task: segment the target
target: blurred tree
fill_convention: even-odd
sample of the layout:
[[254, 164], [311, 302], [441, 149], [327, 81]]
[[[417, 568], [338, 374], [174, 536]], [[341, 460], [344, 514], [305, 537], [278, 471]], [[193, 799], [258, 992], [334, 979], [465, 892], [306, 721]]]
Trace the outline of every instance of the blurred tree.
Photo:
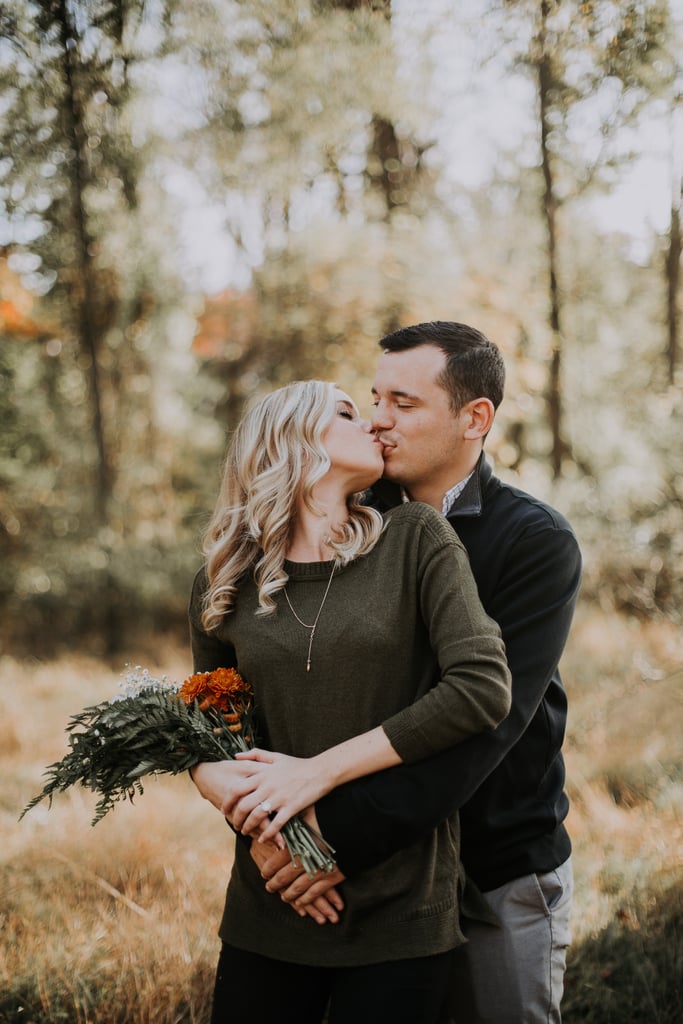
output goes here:
[[3, 536], [13, 556], [3, 563], [2, 594], [25, 609], [23, 632], [43, 630], [46, 618], [70, 632], [99, 632], [111, 649], [120, 644], [123, 620], [136, 614], [131, 592], [141, 599], [167, 589], [174, 559], [166, 554], [177, 524], [172, 500], [173, 449], [158, 430], [159, 408], [171, 396], [165, 377], [175, 358], [166, 352], [173, 337], [172, 314], [180, 305], [176, 266], [163, 265], [168, 249], [167, 216], [154, 175], [160, 147], [145, 105], [154, 95], [154, 77], [166, 40], [163, 20], [173, 7], [139, 0], [24, 0], [0, 9], [3, 36], [0, 42], [0, 223], [11, 266], [42, 299], [43, 317], [52, 324], [51, 333], [22, 339], [12, 323], [4, 327], [3, 370], [12, 389], [0, 400], [0, 417], [15, 425], [2, 439], [2, 465], [11, 468], [13, 485], [5, 519], [13, 528]]
[[667, 339], [665, 353], [668, 384], [673, 385], [676, 380], [681, 348], [680, 328], [681, 278], [681, 259], [683, 251], [681, 216], [681, 206], [683, 198], [683, 65], [681, 61], [681, 49], [683, 45], [683, 11], [674, 8], [671, 19], [672, 29], [661, 63], [660, 85], [655, 94], [655, 99], [664, 102], [668, 124], [669, 156], [671, 171], [671, 202], [669, 228], [664, 263], [666, 286], [666, 311]]
[[[422, 157], [428, 146], [414, 137], [389, 116], [389, 112], [372, 110], [364, 175], [370, 187], [379, 197], [378, 213], [382, 219], [389, 220], [392, 211], [413, 203], [418, 196], [422, 182]], [[368, 10], [380, 12], [389, 23], [391, 18], [391, 0], [315, 0], [314, 7], [322, 13], [342, 10], [353, 12]], [[339, 177], [339, 167], [334, 169]], [[423, 184], [428, 188], [426, 179]]]
[[[546, 399], [552, 439], [551, 462], [554, 478], [562, 476], [563, 460], [572, 455], [563, 422], [562, 365], [565, 342], [562, 290], [560, 279], [560, 230], [557, 216], [562, 205], [585, 190], [616, 158], [608, 146], [624, 123], [633, 123], [652, 93], [652, 82], [669, 28], [668, 7], [661, 0], [618, 2], [614, 0], [564, 0], [504, 0], [504, 11], [514, 13], [513, 25], [506, 30], [518, 33], [523, 45], [516, 58], [532, 73], [536, 93], [541, 176], [541, 210], [546, 229], [548, 292], [548, 315], [551, 343]], [[589, 124], [593, 139], [583, 139], [585, 149], [581, 151], [580, 129]]]
[[666, 311], [667, 333], [666, 358], [669, 384], [674, 386], [679, 357], [680, 343], [680, 306], [681, 258], [683, 251], [683, 245], [681, 231], [681, 202], [683, 198], [683, 178], [673, 182], [668, 244], [664, 262], [667, 288]]
[[115, 322], [120, 298], [116, 274], [103, 263], [99, 240], [104, 228], [102, 213], [111, 211], [117, 192], [129, 207], [134, 201], [134, 175], [129, 164], [131, 149], [125, 151], [113, 126], [128, 93], [127, 56], [123, 47], [124, 24], [132, 8], [139, 17], [141, 5], [104, 1], [89, 6], [64, 0], [48, 0], [40, 4], [20, 3], [12, 16], [5, 12], [5, 39], [2, 89], [7, 104], [3, 121], [2, 149], [8, 156], [4, 168], [3, 189], [6, 208], [21, 234], [27, 219], [34, 224], [33, 238], [25, 248], [34, 254], [47, 287], [51, 287], [56, 298], [64, 296], [65, 327], [72, 327], [80, 354], [79, 365], [87, 377], [92, 433], [95, 443], [94, 511], [99, 522], [104, 524], [112, 485], [113, 440], [108, 434], [103, 414], [102, 357], [106, 334]]
[[[676, 388], [666, 384], [663, 358], [663, 246], [668, 246], [669, 374], [677, 375], [677, 181], [670, 234], [640, 243], [596, 230], [589, 204], [603, 186], [616, 184], [648, 118], [675, 104], [679, 47], [663, 2], [480, 0], [486, 17], [457, 5], [355, 0], [164, 0], [20, 0], [0, 4], [0, 386], [0, 598], [6, 602], [0, 637], [30, 644], [99, 634], [111, 650], [137, 628], [182, 621], [189, 578], [200, 557], [197, 538], [217, 488], [223, 439], [251, 395], [298, 376], [334, 378], [363, 403], [373, 373], [377, 338], [400, 323], [439, 318], [472, 321], [500, 343], [508, 366], [507, 396], [488, 446], [499, 467], [570, 512], [588, 549], [586, 590], [643, 613], [676, 607], [682, 577], [681, 483], [683, 468], [669, 441], [683, 410]], [[484, 130], [488, 95], [478, 82], [496, 68], [495, 99], [536, 98], [532, 157], [522, 118], [505, 147], [497, 135], [479, 170], [485, 184], [457, 175]], [[222, 292], [205, 301], [190, 258], [206, 248], [197, 217], [234, 257], [231, 279]], [[457, 79], [446, 99], [435, 83], [438, 55]]]
[[[214, 335], [211, 371], [225, 380], [225, 396], [218, 413], [232, 424], [239, 414], [245, 397], [257, 385], [277, 382], [284, 374], [325, 375], [343, 359], [361, 375], [371, 359], [373, 341], [399, 324], [408, 291], [395, 286], [395, 273], [373, 275], [374, 299], [364, 294], [363, 275], [346, 273], [343, 265], [370, 251], [389, 269], [402, 261], [409, 219], [418, 233], [418, 217], [435, 197], [433, 173], [422, 166], [426, 147], [402, 82], [397, 80], [389, 2], [318, 0], [292, 8], [288, 3], [255, 0], [247, 6], [208, 1], [193, 9], [192, 31], [205, 75], [205, 123], [192, 141], [192, 167], [201, 169], [202, 183], [226, 210], [229, 228], [248, 263], [257, 312], [251, 335], [242, 342], [224, 318], [224, 344], [220, 349]], [[331, 265], [333, 251], [341, 262], [335, 270]], [[329, 290], [342, 283], [344, 294]]]

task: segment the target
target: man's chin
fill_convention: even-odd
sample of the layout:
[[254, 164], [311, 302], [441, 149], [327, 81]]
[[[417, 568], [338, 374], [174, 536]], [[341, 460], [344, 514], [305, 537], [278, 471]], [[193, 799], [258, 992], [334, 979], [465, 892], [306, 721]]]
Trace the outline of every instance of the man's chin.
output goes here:
[[385, 480], [392, 482], [398, 482], [397, 475], [395, 469], [391, 465], [389, 461], [385, 461], [384, 465], [384, 469], [382, 477]]

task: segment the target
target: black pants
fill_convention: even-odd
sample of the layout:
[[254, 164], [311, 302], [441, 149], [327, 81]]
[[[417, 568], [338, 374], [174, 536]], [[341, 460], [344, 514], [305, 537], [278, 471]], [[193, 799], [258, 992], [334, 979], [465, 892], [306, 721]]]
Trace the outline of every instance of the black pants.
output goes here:
[[224, 943], [218, 963], [211, 1024], [233, 1024], [237, 1021], [247, 1021], [251, 1024], [321, 1024], [329, 1001], [329, 1024], [436, 1024], [447, 986], [452, 960], [452, 952], [425, 957], [346, 968], [313, 967], [287, 963], [237, 949]]

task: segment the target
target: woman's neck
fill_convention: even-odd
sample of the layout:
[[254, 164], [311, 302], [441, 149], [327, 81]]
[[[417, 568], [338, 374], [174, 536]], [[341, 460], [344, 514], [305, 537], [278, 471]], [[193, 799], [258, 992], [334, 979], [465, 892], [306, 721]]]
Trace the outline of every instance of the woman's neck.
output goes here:
[[315, 495], [314, 500], [324, 514], [322, 517], [310, 511], [302, 500], [298, 503], [296, 515], [293, 521], [286, 556], [288, 560], [301, 562], [320, 561], [327, 561], [335, 557], [335, 553], [329, 542], [336, 532], [348, 518], [348, 510], [345, 499], [335, 502], [322, 501]]

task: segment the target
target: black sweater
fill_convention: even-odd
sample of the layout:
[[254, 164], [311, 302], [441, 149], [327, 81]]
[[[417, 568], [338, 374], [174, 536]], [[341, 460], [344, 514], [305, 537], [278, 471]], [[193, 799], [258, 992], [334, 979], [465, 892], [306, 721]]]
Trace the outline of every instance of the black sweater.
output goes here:
[[[350, 876], [418, 840], [456, 809], [460, 809], [462, 836], [461, 856], [468, 874], [483, 892], [528, 873], [551, 871], [568, 857], [572, 848], [564, 824], [569, 805], [564, 789], [565, 770], [561, 749], [566, 726], [567, 703], [558, 668], [570, 626], [580, 582], [581, 558], [575, 535], [564, 517], [544, 503], [494, 477], [484, 456], [448, 518], [466, 547], [483, 606], [500, 625], [513, 680], [511, 713], [494, 732], [477, 736], [418, 764], [402, 765], [339, 787], [315, 805], [321, 830], [335, 850], [340, 868]], [[399, 489], [382, 481], [375, 487], [375, 499], [380, 508], [400, 501]]]

